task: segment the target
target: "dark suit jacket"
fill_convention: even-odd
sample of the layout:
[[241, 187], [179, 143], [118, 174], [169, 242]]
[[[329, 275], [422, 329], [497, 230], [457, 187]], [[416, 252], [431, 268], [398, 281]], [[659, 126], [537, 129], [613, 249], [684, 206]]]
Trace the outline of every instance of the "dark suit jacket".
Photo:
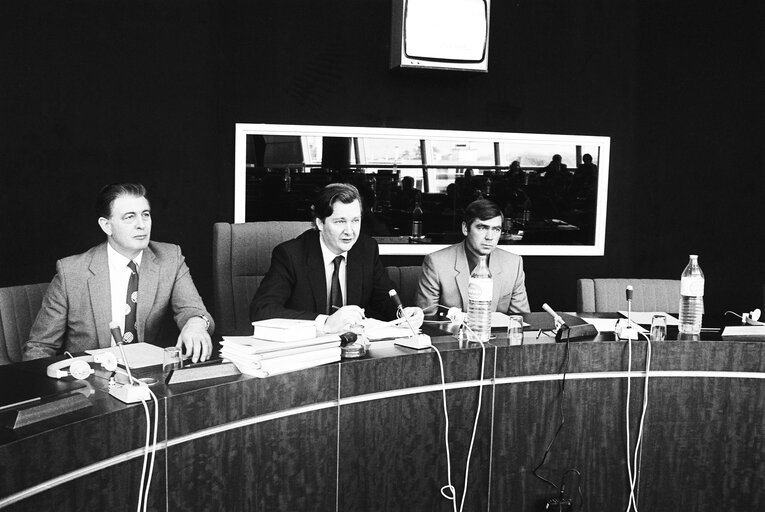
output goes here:
[[[56, 355], [65, 350], [75, 352], [112, 346], [109, 325], [111, 318], [110, 281], [106, 242], [80, 254], [57, 261], [57, 272], [48, 289], [24, 350], [24, 360]], [[137, 331], [139, 340], [161, 345], [169, 340], [161, 339], [164, 321], [171, 313], [180, 330], [189, 318], [202, 315], [210, 319], [210, 334], [214, 329], [213, 321], [194, 285], [179, 246], [165, 243], [151, 242], [143, 254], [139, 272]]]
[[[278, 245], [272, 252], [271, 265], [253, 298], [250, 308], [250, 317], [253, 321], [274, 318], [313, 319], [326, 312], [327, 300], [326, 279], [318, 231], [310, 229], [294, 239]], [[357, 241], [348, 253], [346, 272], [346, 304], [359, 306], [365, 309], [365, 316], [385, 320], [395, 318], [395, 308], [389, 299], [388, 292], [393, 285], [380, 259], [378, 246], [375, 240], [361, 233]]]

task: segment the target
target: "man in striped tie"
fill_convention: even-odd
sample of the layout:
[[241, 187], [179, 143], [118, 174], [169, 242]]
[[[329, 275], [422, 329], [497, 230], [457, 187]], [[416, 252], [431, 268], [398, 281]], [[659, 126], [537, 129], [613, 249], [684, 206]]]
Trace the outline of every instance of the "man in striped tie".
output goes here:
[[[57, 261], [57, 272], [49, 287], [25, 348], [24, 359], [31, 359], [53, 355], [66, 351], [77, 352], [113, 345], [109, 324], [113, 322], [119, 325], [124, 343], [147, 342], [159, 345], [167, 345], [168, 340], [175, 341], [194, 362], [208, 359], [212, 351], [211, 334], [214, 329], [213, 321], [195, 287], [181, 251], [177, 245], [151, 241], [152, 215], [146, 190], [140, 183], [110, 184], [101, 190], [97, 199], [98, 224], [106, 236], [107, 241], [82, 254]], [[180, 331], [176, 341], [169, 336], [176, 336], [164, 330], [168, 319], [172, 319]]]

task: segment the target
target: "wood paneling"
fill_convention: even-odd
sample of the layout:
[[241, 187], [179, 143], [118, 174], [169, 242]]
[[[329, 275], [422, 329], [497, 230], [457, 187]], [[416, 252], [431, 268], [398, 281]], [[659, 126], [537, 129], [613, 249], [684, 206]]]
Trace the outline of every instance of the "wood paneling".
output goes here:
[[[448, 483], [444, 417], [438, 359], [433, 351], [414, 351], [381, 341], [366, 358], [263, 379], [241, 378], [171, 387], [156, 385], [162, 406], [161, 433], [167, 432], [168, 445], [160, 444], [150, 503], [156, 510], [188, 510], [421, 510], [448, 511], [452, 506], [439, 490]], [[546, 499], [555, 497], [566, 473], [566, 495], [575, 497], [580, 484], [588, 510], [625, 509], [628, 497], [625, 411], [627, 343], [610, 341], [570, 343], [565, 394], [561, 377], [567, 346], [541, 341], [510, 347], [501, 335], [487, 348], [482, 402], [470, 465], [466, 510], [537, 511]], [[765, 499], [765, 452], [763, 423], [765, 384], [761, 342], [654, 342], [652, 368], [658, 372], [651, 379], [637, 494], [641, 508], [655, 511], [690, 510], [743, 510]], [[143, 408], [123, 405], [97, 390], [93, 408], [38, 424], [33, 431], [18, 431], [0, 439], [0, 481], [4, 496], [141, 447], [143, 442]], [[478, 406], [481, 350], [474, 344], [461, 348], [452, 337], [434, 338], [443, 354], [449, 418], [449, 441], [452, 483], [461, 502], [472, 428]], [[130, 508], [136, 504], [140, 457], [135, 457], [48, 488], [12, 506], [12, 510]], [[634, 342], [629, 420], [632, 442], [636, 439], [642, 401], [647, 343]], [[552, 485], [532, 474], [550, 446], [548, 456], [539, 471]], [[579, 483], [573, 476], [573, 469], [582, 474]]]

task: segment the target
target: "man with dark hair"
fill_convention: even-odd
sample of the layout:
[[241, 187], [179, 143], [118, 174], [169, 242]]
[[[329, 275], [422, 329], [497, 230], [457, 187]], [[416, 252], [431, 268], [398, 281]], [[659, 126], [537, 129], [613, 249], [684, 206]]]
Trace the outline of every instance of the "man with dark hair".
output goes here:
[[125, 343], [137, 341], [161, 344], [166, 341], [161, 329], [170, 313], [180, 331], [176, 344], [196, 361], [209, 359], [212, 349], [210, 334], [214, 331], [214, 324], [194, 285], [180, 249], [177, 245], [150, 241], [152, 221], [150, 205], [144, 185], [128, 183], [107, 185], [99, 192], [96, 203], [99, 225], [108, 240], [82, 254], [65, 258], [57, 262], [57, 272], [48, 289], [24, 350], [24, 360], [55, 355], [64, 351], [76, 352], [112, 346], [109, 322], [118, 323]]
[[521, 313], [530, 311], [526, 290], [522, 257], [502, 250], [495, 251], [501, 233], [504, 218], [501, 209], [494, 203], [485, 199], [479, 199], [469, 204], [465, 211], [462, 229], [464, 241], [427, 255], [424, 260], [415, 298], [417, 305], [424, 309], [431, 308], [437, 304], [447, 307], [456, 307], [466, 312], [468, 307], [468, 287], [470, 275], [481, 257], [486, 257], [488, 266], [493, 278], [493, 289], [492, 310], [504, 313]]
[[[326, 186], [319, 194], [312, 208], [315, 229], [308, 230], [296, 238], [281, 244], [273, 250], [271, 264], [251, 303], [250, 316], [253, 321], [274, 318], [286, 318], [314, 320], [318, 331], [331, 333], [340, 332], [368, 317], [384, 320], [395, 318], [395, 306], [391, 303], [388, 293], [393, 286], [381, 261], [376, 241], [360, 232], [362, 213], [361, 200], [358, 190], [351, 184], [335, 183]], [[403, 309], [411, 319], [413, 326], [418, 327], [422, 322], [422, 311], [414, 306]]]

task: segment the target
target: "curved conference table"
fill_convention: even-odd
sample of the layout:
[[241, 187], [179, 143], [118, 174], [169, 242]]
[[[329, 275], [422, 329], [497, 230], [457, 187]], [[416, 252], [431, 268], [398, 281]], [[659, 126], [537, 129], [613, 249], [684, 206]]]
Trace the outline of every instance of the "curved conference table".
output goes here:
[[[159, 443], [149, 502], [150, 510], [343, 511], [452, 511], [452, 503], [440, 494], [448, 480], [440, 365], [433, 349], [416, 351], [384, 341], [373, 343], [368, 357], [260, 379], [242, 375], [168, 386], [161, 382], [152, 386], [160, 401]], [[452, 482], [462, 499], [467, 456], [480, 394], [481, 407], [470, 461], [464, 511], [540, 511], [562, 482], [580, 510], [577, 486], [581, 487], [585, 511], [625, 510], [629, 494], [626, 459], [627, 342], [601, 340], [558, 343], [527, 331], [522, 346], [510, 346], [502, 333], [482, 350], [478, 344], [461, 344], [451, 335], [432, 338], [444, 357]], [[649, 394], [636, 495], [641, 511], [751, 510], [765, 501], [765, 342], [705, 340], [654, 342], [649, 381]], [[142, 405], [125, 405], [105, 393], [103, 380], [92, 376], [91, 407], [15, 430], [0, 429], [0, 508], [11, 510], [134, 510], [137, 502], [146, 422]], [[641, 410], [647, 343], [633, 342], [630, 429], [634, 440]], [[559, 426], [561, 410], [566, 420], [538, 473], [550, 484], [533, 474]], [[161, 378], [161, 370], [152, 367], [144, 372]], [[33, 362], [15, 366], [33, 370]]]

